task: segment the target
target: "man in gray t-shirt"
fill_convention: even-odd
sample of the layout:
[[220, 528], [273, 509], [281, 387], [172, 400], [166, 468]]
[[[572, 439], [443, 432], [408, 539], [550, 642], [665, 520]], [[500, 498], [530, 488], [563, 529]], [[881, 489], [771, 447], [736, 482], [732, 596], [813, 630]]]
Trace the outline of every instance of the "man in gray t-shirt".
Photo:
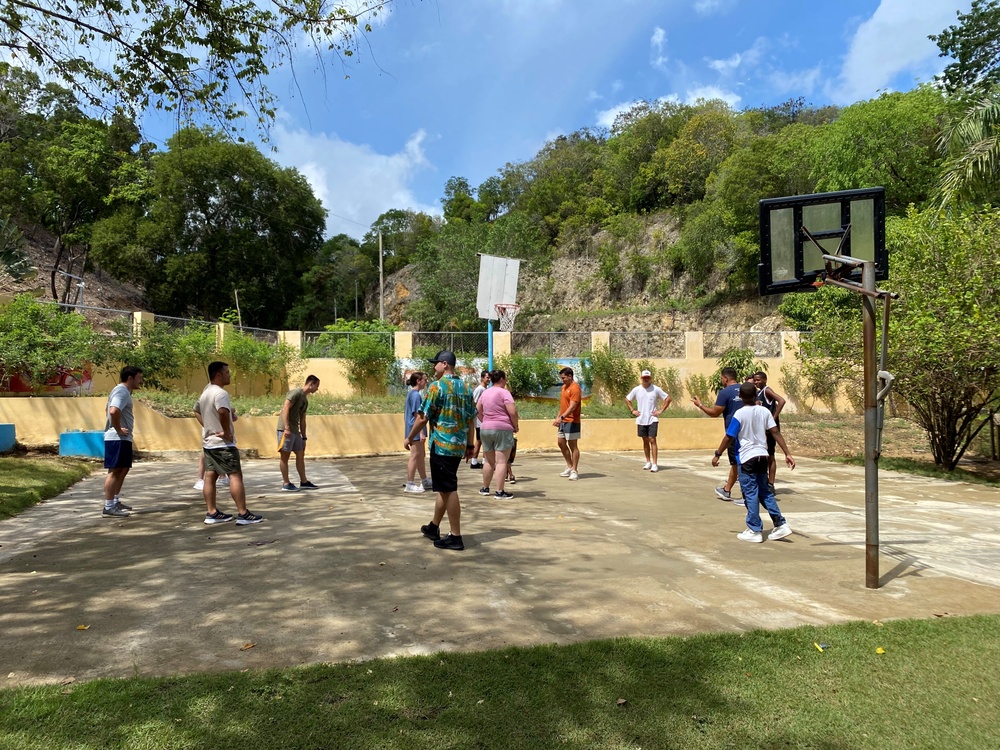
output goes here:
[[104, 438], [105, 448], [105, 457], [104, 466], [109, 470], [104, 484], [105, 500], [103, 517], [128, 517], [132, 508], [120, 502], [119, 494], [126, 476], [131, 468], [133, 460], [133, 439], [134, 421], [132, 391], [143, 384], [143, 369], [133, 366], [125, 366], [120, 373], [120, 383], [110, 392], [106, 408], [106, 421]]

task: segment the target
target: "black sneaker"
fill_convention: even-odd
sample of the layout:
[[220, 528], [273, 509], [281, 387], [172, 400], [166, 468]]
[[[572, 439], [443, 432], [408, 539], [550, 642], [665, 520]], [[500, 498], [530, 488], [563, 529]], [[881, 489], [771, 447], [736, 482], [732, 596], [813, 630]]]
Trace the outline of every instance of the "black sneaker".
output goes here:
[[462, 537], [449, 534], [442, 539], [435, 540], [434, 545], [436, 548], [460, 551], [465, 549]]
[[238, 514], [236, 522], [237, 525], [243, 525], [256, 524], [261, 522], [265, 519], [262, 516], [254, 514], [248, 510], [243, 514]]
[[510, 493], [503, 491], [498, 490], [494, 494], [494, 499], [512, 499], [514, 496]]
[[482, 486], [479, 491], [479, 495], [484, 496], [488, 496], [490, 495], [490, 491], [489, 487], [485, 486]]
[[440, 540], [439, 526], [432, 522], [428, 524], [421, 526], [421, 531], [425, 537], [435, 541]]
[[205, 524], [214, 524], [225, 523], [233, 520], [233, 516], [217, 510], [214, 514], [206, 514], [204, 521]]
[[300, 482], [299, 487], [300, 489], [309, 490], [314, 489], [318, 489], [318, 486], [313, 483], [309, 481]]
[[115, 502], [119, 507], [127, 511], [132, 511], [133, 507], [122, 502], [122, 501], [119, 500]]

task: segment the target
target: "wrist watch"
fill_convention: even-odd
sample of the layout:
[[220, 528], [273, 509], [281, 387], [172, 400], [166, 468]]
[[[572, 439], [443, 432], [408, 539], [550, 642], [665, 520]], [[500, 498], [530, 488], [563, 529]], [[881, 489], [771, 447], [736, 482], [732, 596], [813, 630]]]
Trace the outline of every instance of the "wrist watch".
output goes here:
[[715, 450], [714, 453], [715, 457], [721, 457], [721, 454], [719, 450]]

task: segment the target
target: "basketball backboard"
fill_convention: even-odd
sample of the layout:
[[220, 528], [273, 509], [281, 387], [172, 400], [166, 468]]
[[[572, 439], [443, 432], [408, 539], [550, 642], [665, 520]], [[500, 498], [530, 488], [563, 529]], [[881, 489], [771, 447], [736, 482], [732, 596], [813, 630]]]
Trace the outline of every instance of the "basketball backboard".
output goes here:
[[495, 320], [499, 317], [495, 307], [498, 304], [516, 304], [520, 260], [516, 259], [480, 254], [480, 268], [477, 298], [477, 311], [480, 318], [488, 320]]
[[832, 269], [822, 255], [845, 255], [858, 260], [875, 262], [877, 280], [888, 279], [888, 256], [885, 244], [885, 204], [884, 187], [861, 189], [759, 200], [761, 262], [758, 267], [760, 295], [815, 290], [830, 271], [836, 271], [844, 281], [861, 282], [861, 268], [842, 266]]

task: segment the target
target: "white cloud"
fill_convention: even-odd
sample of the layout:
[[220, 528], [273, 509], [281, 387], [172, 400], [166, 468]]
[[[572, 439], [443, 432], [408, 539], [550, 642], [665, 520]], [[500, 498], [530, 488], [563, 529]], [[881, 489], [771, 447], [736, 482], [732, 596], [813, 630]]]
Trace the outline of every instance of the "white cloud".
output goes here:
[[327, 236], [345, 233], [360, 238], [380, 214], [391, 208], [405, 208], [435, 214], [440, 213], [440, 207], [422, 204], [416, 198], [410, 186], [415, 173], [430, 166], [423, 152], [424, 131], [415, 132], [398, 153], [381, 155], [368, 145], [347, 142], [332, 134], [313, 134], [300, 129], [290, 129], [282, 122], [274, 127], [273, 138], [278, 152], [272, 157], [285, 166], [295, 167], [303, 174], [326, 209], [330, 212], [327, 221]]
[[768, 40], [764, 37], [758, 37], [750, 48], [740, 53], [735, 53], [726, 59], [707, 60], [709, 67], [724, 76], [733, 74], [739, 69], [747, 70], [758, 66], [769, 45]]
[[617, 116], [622, 113], [629, 110], [639, 103], [638, 99], [630, 101], [622, 102], [602, 111], [598, 112], [596, 120], [597, 125], [611, 129]]
[[836, 83], [828, 87], [827, 94], [838, 104], [847, 104], [874, 96], [879, 89], [887, 88], [899, 73], [910, 72], [916, 77], [933, 75], [938, 49], [927, 35], [937, 33], [954, 22], [956, 5], [938, 0], [882, 0], [874, 14], [857, 28]]
[[699, 100], [708, 100], [719, 99], [724, 101], [734, 108], [737, 107], [741, 100], [741, 96], [733, 92], [726, 91], [717, 86], [708, 85], [689, 89], [686, 93], [685, 104], [694, 104]]
[[668, 57], [664, 55], [664, 50], [666, 39], [666, 31], [660, 27], [655, 27], [653, 34], [650, 40], [651, 50], [651, 65], [656, 68], [663, 68], [668, 60]]
[[794, 93], [798, 95], [811, 95], [815, 89], [822, 73], [821, 65], [806, 70], [787, 72], [789, 71], [772, 71], [767, 78], [769, 87], [772, 92], [778, 94]]
[[700, 15], [709, 15], [728, 8], [735, 4], [735, 0], [696, 0], [693, 6], [695, 11]]
[[743, 58], [741, 54], [737, 53], [728, 58], [717, 60], [708, 60], [709, 67], [723, 75], [729, 75], [738, 68]]

